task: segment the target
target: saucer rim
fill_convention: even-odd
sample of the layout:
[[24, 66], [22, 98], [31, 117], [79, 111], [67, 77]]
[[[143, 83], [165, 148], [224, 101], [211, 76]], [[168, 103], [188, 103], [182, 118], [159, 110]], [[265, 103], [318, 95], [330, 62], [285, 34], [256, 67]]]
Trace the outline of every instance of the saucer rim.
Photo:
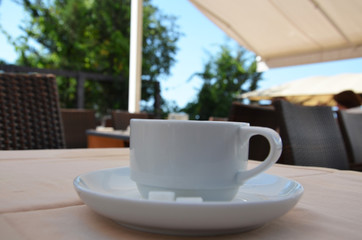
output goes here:
[[[213, 201], [191, 202], [163, 201], [152, 200], [140, 198], [140, 199], [131, 198], [123, 196], [117, 196], [111, 193], [105, 193], [93, 191], [90, 189], [82, 186], [78, 183], [82, 177], [100, 172], [110, 171], [125, 170], [130, 170], [130, 167], [117, 167], [115, 168], [109, 168], [98, 170], [93, 171], [82, 174], [76, 177], [73, 181], [73, 185], [76, 190], [80, 189], [84, 192], [102, 197], [110, 198], [114, 200], [126, 201], [143, 203], [160, 205], [191, 206], [189, 205], [205, 206], [209, 205], [211, 206], [236, 205], [245, 204], [240, 201]], [[257, 177], [270, 176], [276, 177], [288, 181], [293, 181], [297, 186], [293, 188], [299, 188], [298, 192], [294, 194], [294, 198], [299, 198], [304, 194], [304, 189], [302, 185], [297, 181], [284, 177], [265, 173], [261, 173], [256, 176], [247, 180], [239, 189], [236, 193], [242, 192], [242, 187], [247, 184], [250, 180]], [[248, 201], [246, 205], [257, 204], [255, 205], [276, 202], [287, 201], [291, 199], [290, 195], [281, 196], [279, 195], [277, 199], [268, 199], [261, 201]], [[130, 177], [130, 181], [133, 181]]]
[[[304, 192], [303, 186], [296, 181], [284, 177], [263, 173], [261, 173], [286, 180], [278, 183], [283, 187], [291, 182], [295, 184], [290, 191], [285, 194], [277, 194], [274, 200], [272, 195], [266, 193], [266, 197], [272, 197], [265, 200], [248, 200], [245, 202], [241, 200], [222, 202], [168, 202], [140, 199], [119, 195], [109, 194], [102, 192], [96, 192], [79, 185], [81, 179], [88, 174], [94, 174], [106, 171], [116, 171], [122, 170], [127, 172], [120, 173], [122, 177], [129, 177], [129, 167], [119, 167], [94, 171], [80, 175], [74, 179], [73, 183], [76, 191], [81, 199], [90, 209], [98, 214], [114, 221], [124, 227], [142, 231], [170, 235], [193, 236], [205, 236], [226, 234], [243, 232], [258, 228], [284, 215], [292, 209], [299, 201]], [[145, 215], [137, 209], [147, 210], [150, 215]], [[135, 185], [130, 189], [134, 192]], [[194, 221], [190, 222], [190, 215]]]

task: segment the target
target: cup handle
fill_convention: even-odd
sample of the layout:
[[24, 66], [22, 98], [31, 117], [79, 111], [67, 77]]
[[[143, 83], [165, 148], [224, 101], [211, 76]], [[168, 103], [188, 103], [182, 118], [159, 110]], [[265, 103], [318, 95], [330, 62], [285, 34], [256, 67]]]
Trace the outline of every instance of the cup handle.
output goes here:
[[254, 127], [247, 127], [249, 128], [240, 127], [244, 137], [249, 139], [255, 135], [261, 135], [265, 137], [268, 141], [270, 145], [270, 151], [268, 155], [265, 160], [256, 167], [252, 169], [238, 172], [236, 178], [237, 184], [241, 185], [248, 179], [266, 170], [272, 166], [279, 158], [281, 154], [282, 150], [282, 141], [278, 133], [273, 130], [269, 128], [261, 127]]

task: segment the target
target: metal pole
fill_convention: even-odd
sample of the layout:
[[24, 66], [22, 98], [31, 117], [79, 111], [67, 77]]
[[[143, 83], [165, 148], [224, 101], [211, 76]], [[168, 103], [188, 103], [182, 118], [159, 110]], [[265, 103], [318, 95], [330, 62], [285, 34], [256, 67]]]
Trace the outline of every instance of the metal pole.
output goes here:
[[142, 26], [143, 22], [143, 0], [131, 0], [131, 23], [130, 46], [130, 55], [129, 78], [129, 94], [128, 111], [132, 113], [140, 112], [141, 88], [142, 61], [142, 42], [143, 30]]
[[84, 107], [84, 90], [85, 78], [83, 74], [82, 73], [78, 73], [78, 75], [76, 79], [77, 81], [77, 108], [79, 109], [83, 109]]

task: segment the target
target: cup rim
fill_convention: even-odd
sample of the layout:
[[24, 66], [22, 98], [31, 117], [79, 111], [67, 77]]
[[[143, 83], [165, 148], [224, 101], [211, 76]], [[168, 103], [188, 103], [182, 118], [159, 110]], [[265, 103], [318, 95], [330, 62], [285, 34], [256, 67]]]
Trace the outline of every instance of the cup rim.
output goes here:
[[250, 124], [246, 122], [242, 122], [222, 121], [218, 121], [198, 120], [180, 120], [162, 119], [131, 119], [131, 123], [134, 122], [154, 123], [159, 123], [178, 124], [191, 124], [189, 125], [201, 124], [206, 125], [204, 124], [213, 125], [229, 125], [246, 126], [250, 126]]

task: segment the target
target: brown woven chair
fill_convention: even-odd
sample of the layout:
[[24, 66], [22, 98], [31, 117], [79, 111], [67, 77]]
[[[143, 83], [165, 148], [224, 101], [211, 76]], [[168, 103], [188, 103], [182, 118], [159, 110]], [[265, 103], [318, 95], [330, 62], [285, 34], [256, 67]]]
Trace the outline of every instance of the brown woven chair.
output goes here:
[[51, 149], [64, 148], [64, 141], [62, 125], [60, 115], [57, 87], [54, 75], [24, 74], [2, 73], [0, 76], [0, 149], [5, 150], [42, 149]]
[[338, 121], [341, 129], [348, 155], [350, 164], [350, 168], [354, 170], [362, 171], [362, 112], [350, 113], [347, 111], [343, 110], [337, 112], [338, 117]]
[[114, 129], [121, 130], [126, 130], [127, 128], [130, 124], [130, 120], [133, 119], [146, 119], [150, 118], [149, 114], [145, 113], [130, 113], [126, 111], [119, 110], [115, 110], [113, 111], [112, 112], [112, 125]]
[[[252, 126], [259, 126], [271, 128], [275, 130], [277, 129], [277, 122], [275, 114], [274, 107], [272, 106], [248, 105], [242, 104], [238, 102], [233, 102], [231, 108], [229, 116], [229, 121], [244, 122], [248, 122]], [[264, 160], [267, 156], [269, 152], [270, 148], [268, 141], [264, 137], [260, 136], [254, 136], [250, 139], [249, 148], [249, 159], [258, 160]]]
[[326, 167], [340, 169], [348, 169], [348, 159], [342, 136], [336, 120], [330, 107], [324, 106], [318, 106], [310, 107], [297, 105], [284, 101], [276, 101], [274, 104], [278, 120], [278, 124], [280, 128], [280, 133], [283, 143], [283, 150], [281, 158], [278, 162], [282, 163], [296, 165]]
[[86, 130], [91, 129], [96, 129], [96, 123], [95, 112], [94, 110], [76, 109], [61, 109], [61, 113], [64, 131], [65, 140], [65, 144], [67, 148], [87, 148], [87, 139]]

